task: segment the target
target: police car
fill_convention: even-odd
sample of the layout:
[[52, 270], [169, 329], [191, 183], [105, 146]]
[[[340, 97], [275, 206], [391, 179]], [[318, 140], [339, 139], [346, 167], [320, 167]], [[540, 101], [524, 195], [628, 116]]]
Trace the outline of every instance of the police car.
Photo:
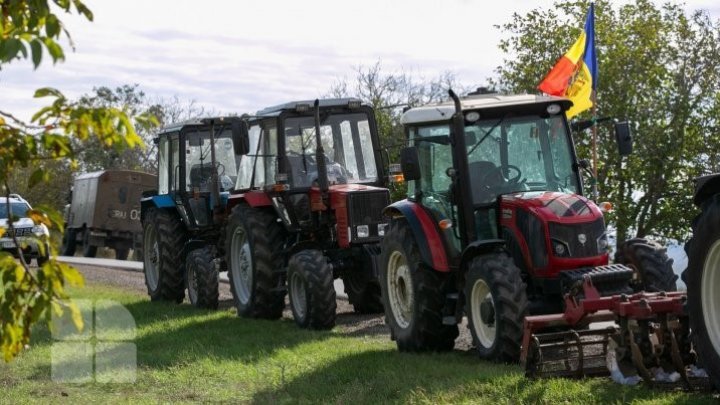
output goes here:
[[[4, 252], [8, 252], [18, 257], [20, 249], [27, 262], [34, 257], [39, 267], [49, 259], [49, 249], [48, 242], [49, 232], [47, 227], [43, 224], [35, 225], [31, 218], [27, 217], [27, 213], [31, 208], [30, 204], [20, 196], [16, 194], [10, 194], [10, 198], [0, 197], [0, 227], [3, 231], [0, 237], [0, 249]], [[15, 218], [12, 231], [8, 225], [8, 208], [10, 212], [10, 217]]]

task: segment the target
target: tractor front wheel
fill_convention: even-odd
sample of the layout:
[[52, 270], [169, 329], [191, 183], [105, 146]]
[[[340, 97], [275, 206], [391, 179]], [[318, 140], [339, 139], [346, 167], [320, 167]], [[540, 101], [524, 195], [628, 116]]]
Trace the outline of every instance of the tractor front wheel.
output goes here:
[[186, 286], [190, 303], [197, 308], [213, 309], [217, 309], [219, 298], [219, 285], [218, 272], [215, 268], [213, 258], [210, 249], [206, 247], [194, 250], [189, 253], [186, 259]]
[[289, 298], [294, 319], [297, 325], [302, 328], [317, 329], [330, 329], [335, 325], [336, 313], [336, 297], [332, 267], [327, 263], [327, 259], [320, 250], [302, 250], [291, 257], [289, 262], [288, 269]]
[[167, 212], [151, 208], [143, 217], [143, 234], [144, 268], [145, 280], [149, 295], [152, 301], [165, 300], [180, 303], [184, 298], [184, 263], [180, 256], [186, 240], [186, 233], [180, 220]]
[[239, 315], [245, 317], [271, 319], [281, 318], [285, 303], [284, 281], [281, 271], [283, 264], [282, 251], [283, 247], [284, 229], [277, 221], [277, 217], [269, 211], [254, 208], [242, 203], [234, 207], [228, 221], [226, 239], [226, 260], [231, 291]]
[[525, 284], [522, 280], [520, 270], [507, 254], [498, 252], [475, 257], [470, 263], [466, 278], [465, 289], [466, 313], [468, 320], [468, 327], [472, 335], [474, 344], [481, 358], [496, 361], [515, 362], [519, 360], [524, 318], [527, 313], [528, 303]]
[[688, 254], [688, 267], [683, 277], [687, 283], [688, 301], [688, 310], [690, 318], [690, 327], [696, 340], [695, 348], [698, 352], [698, 356], [711, 379], [716, 389], [720, 390], [720, 218], [720, 195], [714, 195], [711, 200], [705, 203], [703, 211], [694, 223], [693, 236], [686, 246]]
[[408, 352], [431, 351], [444, 351], [451, 350], [458, 335], [458, 325], [443, 325], [444, 286], [447, 281], [447, 275], [439, 273], [422, 265], [418, 245], [405, 219], [397, 219], [392, 221], [389, 229], [382, 242], [381, 257], [381, 283], [383, 304], [385, 309], [386, 321], [390, 328], [392, 338], [396, 341], [398, 350]]
[[676, 281], [678, 277], [672, 268], [673, 260], [668, 257], [666, 249], [655, 242], [642, 238], [634, 238], [623, 243], [618, 249], [615, 255], [615, 262], [626, 265], [634, 270], [638, 277], [635, 287], [636, 291], [656, 292], [671, 291], [676, 291]]

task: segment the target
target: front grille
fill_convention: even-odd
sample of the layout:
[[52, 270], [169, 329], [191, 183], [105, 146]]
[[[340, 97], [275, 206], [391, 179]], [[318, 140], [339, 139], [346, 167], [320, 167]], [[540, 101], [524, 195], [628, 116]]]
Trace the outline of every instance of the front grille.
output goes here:
[[385, 190], [380, 191], [350, 193], [348, 197], [348, 214], [351, 226], [360, 225], [367, 225], [378, 224], [386, 222], [383, 217], [382, 210], [390, 204], [389, 192]]
[[31, 236], [33, 235], [32, 229], [34, 229], [31, 227], [24, 227], [22, 228], [6, 229], [6, 231], [3, 236], [3, 237], [8, 238], [12, 238], [13, 234], [18, 237]]
[[[604, 220], [601, 218], [593, 222], [567, 225], [550, 222], [548, 225], [551, 238], [565, 243], [569, 250], [569, 255], [563, 257], [575, 258], [579, 258], [597, 256], [601, 254], [598, 247], [598, 239], [602, 236], [605, 231]], [[584, 238], [584, 243], [580, 240]]]
[[[384, 208], [390, 204], [389, 193], [386, 189], [381, 191], [363, 192], [356, 192], [348, 194], [348, 201], [347, 205], [348, 215], [348, 228], [350, 241], [358, 243], [366, 243], [379, 241], [381, 236], [380, 229], [387, 221], [382, 214]], [[358, 226], [367, 226], [368, 230], [368, 236], [361, 238], [358, 234]]]

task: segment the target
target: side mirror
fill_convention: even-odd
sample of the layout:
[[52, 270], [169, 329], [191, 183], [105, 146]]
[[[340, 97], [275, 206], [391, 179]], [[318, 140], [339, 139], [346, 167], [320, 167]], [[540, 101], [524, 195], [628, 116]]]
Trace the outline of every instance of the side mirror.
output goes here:
[[247, 122], [243, 120], [233, 120], [231, 126], [231, 131], [233, 143], [234, 151], [236, 155], [243, 155], [249, 153], [249, 139]]
[[416, 147], [406, 147], [401, 150], [400, 154], [401, 168], [403, 176], [406, 181], [413, 180], [418, 180], [421, 176], [419, 164], [419, 159], [418, 152]]
[[627, 156], [631, 154], [633, 149], [633, 142], [630, 124], [628, 121], [615, 122], [615, 133], [618, 146], [618, 151], [620, 156]]

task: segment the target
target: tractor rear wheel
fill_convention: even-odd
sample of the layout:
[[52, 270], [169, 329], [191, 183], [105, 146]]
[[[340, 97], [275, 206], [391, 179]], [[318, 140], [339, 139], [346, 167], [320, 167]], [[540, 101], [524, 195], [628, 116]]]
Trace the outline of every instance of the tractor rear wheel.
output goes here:
[[189, 300], [192, 305], [198, 308], [213, 309], [217, 309], [219, 298], [219, 285], [218, 272], [215, 268], [212, 254], [210, 249], [206, 247], [191, 251], [186, 258], [186, 275], [185, 277]]
[[285, 303], [284, 279], [281, 270], [284, 264], [282, 253], [284, 238], [284, 230], [273, 213], [260, 209], [255, 209], [242, 203], [234, 207], [228, 220], [225, 252], [232, 295], [239, 315], [245, 317], [271, 319], [281, 318]]
[[387, 323], [391, 331], [391, 336], [396, 342], [399, 350], [407, 352], [432, 351], [444, 351], [451, 350], [458, 335], [458, 325], [444, 325], [442, 310], [445, 300], [444, 287], [448, 279], [447, 275], [426, 267], [421, 262], [419, 250], [417, 243], [405, 219], [394, 219], [382, 242], [380, 280]]
[[694, 223], [693, 236], [686, 246], [688, 254], [688, 267], [683, 277], [687, 283], [688, 301], [688, 310], [690, 317], [690, 327], [696, 340], [695, 348], [698, 353], [698, 358], [702, 360], [702, 365], [708, 373], [716, 389], [720, 390], [720, 292], [718, 288], [720, 284], [720, 195], [716, 195], [703, 205], [703, 211]]
[[361, 314], [370, 314], [381, 313], [383, 309], [380, 286], [373, 278], [370, 271], [371, 267], [371, 263], [363, 264], [362, 266], [358, 266], [346, 272], [342, 276], [344, 290], [348, 297], [349, 302], [353, 305], [354, 311]]
[[167, 212], [151, 208], [143, 217], [143, 234], [144, 268], [145, 280], [149, 295], [152, 301], [165, 300], [180, 303], [184, 298], [184, 262], [180, 256], [187, 238], [183, 225], [179, 219]]
[[666, 249], [655, 242], [642, 238], [634, 238], [623, 243], [618, 249], [615, 255], [615, 263], [620, 263], [632, 268], [637, 272], [638, 278], [638, 282], [635, 287], [636, 291], [658, 292], [667, 291], [676, 291], [676, 281], [678, 277], [672, 268], [673, 260], [668, 257]]
[[330, 329], [335, 325], [336, 313], [336, 297], [332, 267], [328, 264], [327, 259], [320, 250], [303, 250], [290, 257], [288, 268], [289, 301], [295, 322], [300, 328], [319, 329]]
[[468, 320], [468, 327], [472, 335], [474, 344], [480, 357], [489, 360], [507, 362], [515, 362], [519, 361], [524, 319], [528, 311], [528, 302], [526, 294], [526, 286], [521, 277], [521, 271], [507, 254], [500, 252], [476, 256], [470, 263], [466, 278], [465, 289], [466, 313]]

